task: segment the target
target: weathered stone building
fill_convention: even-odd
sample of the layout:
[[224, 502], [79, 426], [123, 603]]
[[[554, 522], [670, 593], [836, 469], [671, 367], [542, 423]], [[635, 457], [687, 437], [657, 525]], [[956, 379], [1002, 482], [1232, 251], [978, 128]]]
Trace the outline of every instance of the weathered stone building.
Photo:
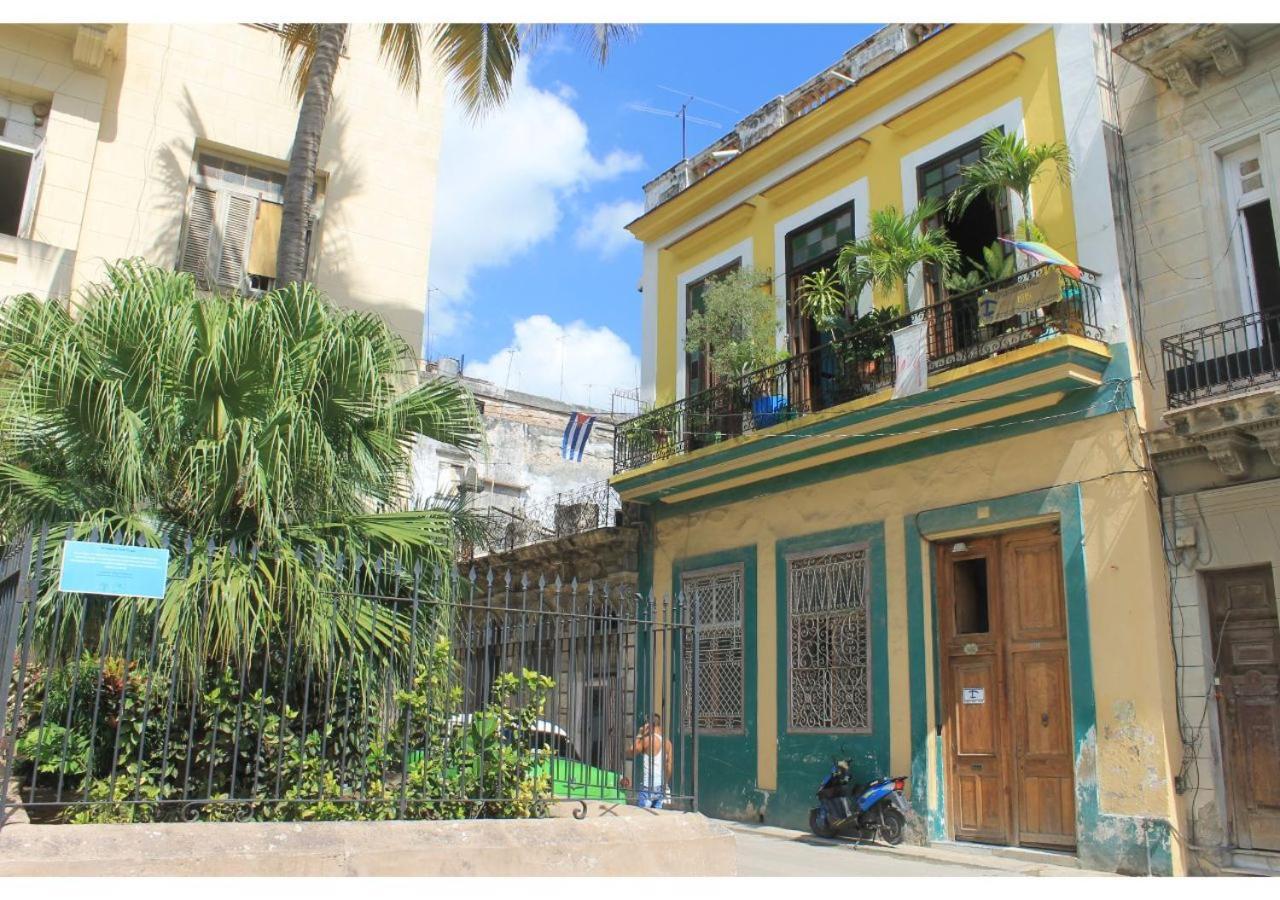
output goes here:
[[1176, 780], [1193, 866], [1204, 872], [1226, 867], [1280, 868], [1280, 628], [1277, 624], [1276, 579], [1280, 569], [1280, 258], [1276, 226], [1280, 203], [1280, 29], [1273, 25], [1180, 25], [1115, 25], [1114, 79], [1116, 87], [1116, 180], [1128, 183], [1129, 208], [1117, 210], [1128, 244], [1131, 311], [1142, 367], [1138, 380], [1146, 401], [1138, 407], [1157, 474], [1163, 508], [1182, 763]]

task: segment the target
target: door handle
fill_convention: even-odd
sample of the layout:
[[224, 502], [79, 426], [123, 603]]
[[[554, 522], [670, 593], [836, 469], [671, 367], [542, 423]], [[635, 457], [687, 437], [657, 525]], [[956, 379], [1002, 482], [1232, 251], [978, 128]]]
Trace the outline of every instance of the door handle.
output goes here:
[[1049, 723], [1049, 715], [1046, 711], [1046, 713], [1042, 713], [1041, 719], [1041, 723], [1043, 727], [1048, 727]]

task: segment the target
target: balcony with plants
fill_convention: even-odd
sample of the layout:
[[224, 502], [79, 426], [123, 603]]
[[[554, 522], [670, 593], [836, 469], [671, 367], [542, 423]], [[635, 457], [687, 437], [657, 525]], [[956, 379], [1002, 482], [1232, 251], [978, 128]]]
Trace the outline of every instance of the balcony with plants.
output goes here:
[[[942, 200], [924, 198], [910, 214], [887, 207], [872, 212], [866, 235], [843, 246], [833, 265], [803, 277], [797, 296], [799, 311], [818, 337], [804, 352], [786, 353], [777, 348], [792, 343], [778, 340], [777, 308], [770, 274], [740, 270], [708, 286], [703, 307], [687, 320], [684, 351], [702, 358], [711, 386], [623, 423], [615, 430], [614, 470], [626, 482], [630, 473], [661, 460], [697, 453], [704, 458], [718, 445], [739, 447], [761, 433], [790, 436], [797, 448], [828, 419], [860, 410], [919, 405], [920, 397], [900, 399], [894, 389], [900, 366], [893, 335], [906, 327], [924, 325], [928, 395], [938, 384], [964, 381], [966, 366], [1004, 356], [1011, 364], [1042, 351], [1063, 354], [1052, 360], [1056, 381], [1045, 377], [1043, 392], [1061, 391], [1068, 353], [1076, 375], [1099, 376], [1109, 355], [1100, 340], [1097, 275], [1065, 261], [1042, 261], [1034, 248], [1049, 250], [1037, 225], [1028, 219], [1018, 224], [1018, 243], [1002, 239], [983, 249], [979, 259], [964, 259], [941, 223], [983, 194], [1010, 190], [1028, 206], [1031, 185], [1045, 170], [1056, 165], [1064, 182], [1070, 175], [1070, 161], [1061, 145], [1032, 147], [993, 133], [984, 160], [969, 171], [963, 188]], [[942, 284], [941, 299], [910, 309], [907, 300], [911, 280], [927, 270]], [[1087, 365], [1078, 366], [1080, 338], [1089, 339]], [[879, 305], [865, 302], [873, 294]]]

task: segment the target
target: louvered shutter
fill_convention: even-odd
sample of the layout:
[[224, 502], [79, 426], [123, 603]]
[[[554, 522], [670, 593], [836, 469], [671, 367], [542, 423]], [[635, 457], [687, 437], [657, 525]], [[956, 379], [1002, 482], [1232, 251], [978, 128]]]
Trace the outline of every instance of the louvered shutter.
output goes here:
[[33, 237], [34, 218], [42, 179], [45, 159], [45, 145], [42, 140], [33, 155], [29, 170], [27, 184], [22, 207], [18, 231], [18, 237], [28, 239]]
[[208, 287], [212, 279], [212, 249], [215, 243], [215, 222], [218, 196], [216, 191], [202, 187], [192, 186], [187, 219], [186, 236], [179, 267], [181, 271], [192, 273], [202, 287]]
[[218, 283], [224, 287], [237, 290], [243, 289], [252, 222], [254, 217], [256, 200], [252, 197], [236, 194], [227, 194], [225, 220], [220, 243], [218, 266]]

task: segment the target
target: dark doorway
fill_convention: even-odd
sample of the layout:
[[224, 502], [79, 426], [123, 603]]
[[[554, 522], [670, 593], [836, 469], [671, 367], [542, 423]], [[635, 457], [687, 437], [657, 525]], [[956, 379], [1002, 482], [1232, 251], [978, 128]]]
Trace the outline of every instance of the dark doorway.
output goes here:
[[[1007, 192], [1002, 192], [997, 197], [979, 196], [962, 213], [950, 218], [945, 209], [925, 227], [941, 227], [958, 247], [962, 271], [982, 261], [984, 249], [1011, 231]], [[965, 296], [945, 306], [936, 306], [929, 318], [930, 326], [929, 348], [931, 358], [938, 358], [973, 345], [979, 338], [976, 297]], [[981, 137], [962, 145], [919, 167], [917, 171], [918, 192], [921, 199], [932, 198], [945, 205], [964, 182], [962, 169], [979, 161], [982, 156], [982, 142]], [[924, 273], [925, 301], [928, 305], [942, 304], [949, 299], [944, 272], [937, 266], [926, 265]], [[1005, 245], [1003, 251], [1006, 257], [1012, 251]]]
[[854, 240], [853, 218], [854, 206], [849, 204], [837, 208], [786, 235], [787, 297], [787, 349], [798, 362], [795, 369], [799, 383], [789, 386], [792, 407], [798, 410], [822, 409], [835, 401], [835, 385], [838, 379], [837, 359], [828, 347], [830, 336], [817, 328], [813, 320], [804, 314], [801, 307], [802, 284], [806, 276], [835, 265], [841, 248]]
[[[1265, 315], [1274, 315], [1280, 313], [1280, 255], [1277, 250], [1276, 233], [1270, 200], [1246, 207], [1242, 212], [1245, 222], [1259, 310]], [[1267, 335], [1272, 340], [1276, 340], [1276, 335]]]

